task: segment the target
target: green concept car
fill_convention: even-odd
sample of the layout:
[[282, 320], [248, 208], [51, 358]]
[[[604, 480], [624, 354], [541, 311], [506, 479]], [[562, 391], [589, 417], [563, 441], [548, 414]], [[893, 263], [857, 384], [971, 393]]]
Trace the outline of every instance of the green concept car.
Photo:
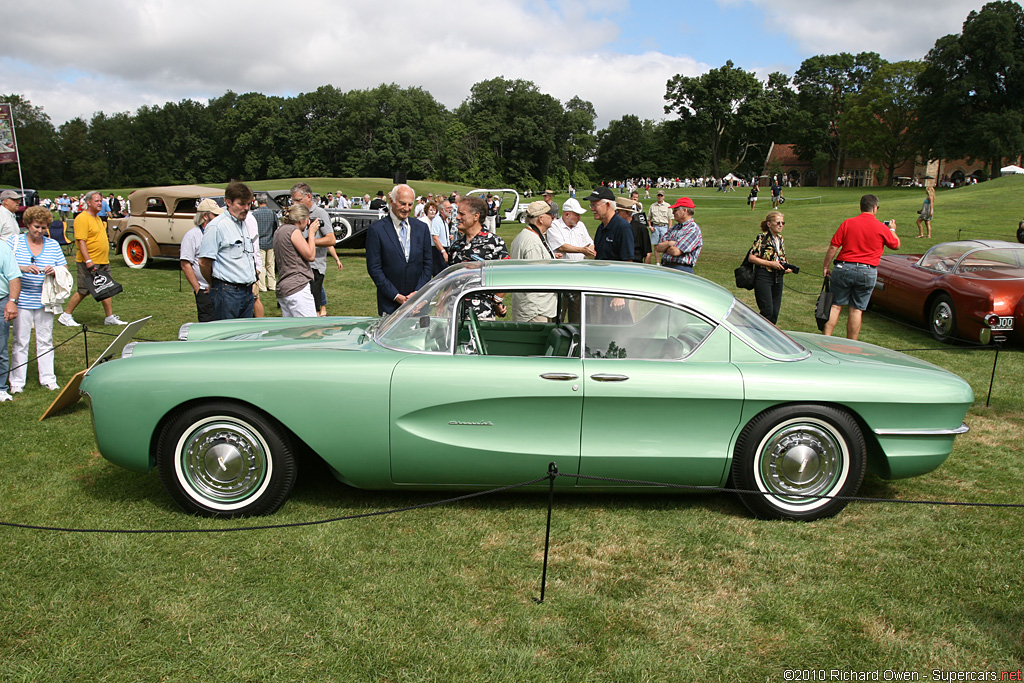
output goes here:
[[[90, 402], [99, 451], [111, 462], [142, 473], [156, 468], [168, 493], [187, 513], [223, 517], [272, 513], [284, 503], [295, 483], [299, 450], [321, 457], [339, 481], [363, 489], [485, 489], [544, 477], [553, 461], [561, 474], [554, 482], [563, 491], [666, 491], [602, 478], [707, 486], [735, 485], [744, 504], [758, 517], [809, 520], [835, 515], [858, 490], [867, 471], [888, 480], [930, 473], [947, 458], [974, 397], [970, 386], [956, 375], [923, 361], [870, 344], [811, 334], [781, 332], [721, 287], [698, 277], [655, 266], [606, 262], [499, 261], [448, 267], [387, 318], [264, 318], [184, 325], [177, 342], [129, 343], [119, 358], [93, 367], [80, 386]], [[491, 316], [499, 300], [508, 307], [506, 317]]]

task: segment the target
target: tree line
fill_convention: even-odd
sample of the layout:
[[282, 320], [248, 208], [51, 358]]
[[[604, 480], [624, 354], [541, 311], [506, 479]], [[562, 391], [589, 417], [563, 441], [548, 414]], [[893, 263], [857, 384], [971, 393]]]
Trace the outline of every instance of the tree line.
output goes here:
[[[577, 96], [563, 103], [529, 81], [495, 78], [475, 84], [462, 104], [450, 111], [422, 88], [383, 84], [373, 89], [344, 91], [329, 85], [291, 97], [226, 93], [205, 103], [188, 99], [126, 112], [77, 117], [55, 127], [44, 110], [18, 95], [0, 96], [12, 103], [26, 186], [42, 189], [120, 187], [299, 177], [388, 177], [403, 171], [409, 178], [524, 188], [587, 186], [595, 181], [647, 176], [720, 177], [730, 172], [751, 178], [762, 173], [771, 142], [792, 143], [825, 184], [837, 177], [848, 158], [867, 158], [881, 167], [879, 181], [891, 183], [896, 167], [916, 157], [982, 159], [995, 175], [1003, 158], [1024, 154], [1024, 9], [1013, 1], [999, 0], [969, 14], [960, 33], [939, 38], [923, 60], [889, 63], [875, 53], [816, 55], [805, 60], [793, 77], [773, 72], [764, 81], [730, 62], [697, 77], [677, 75], [668, 80], [664, 96], [666, 119], [655, 121], [627, 114], [597, 131], [595, 106]], [[17, 185], [16, 167], [0, 166], [0, 184]]]

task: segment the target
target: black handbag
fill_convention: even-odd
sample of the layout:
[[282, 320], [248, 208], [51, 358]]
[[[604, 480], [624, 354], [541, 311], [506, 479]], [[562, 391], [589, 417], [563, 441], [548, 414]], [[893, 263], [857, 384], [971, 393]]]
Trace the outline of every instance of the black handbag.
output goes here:
[[833, 296], [830, 290], [830, 276], [825, 276], [820, 294], [817, 300], [815, 310], [815, 318], [819, 331], [823, 331], [826, 323], [830, 319]]
[[109, 273], [106, 273], [97, 269], [91, 273], [91, 277], [86, 280], [86, 286], [93, 298], [98, 301], [102, 301], [112, 297], [122, 291], [122, 285], [116, 282]]
[[755, 277], [753, 264], [748, 261], [749, 251], [744, 257], [739, 267], [734, 270], [735, 282], [737, 288], [751, 290], [754, 288]]

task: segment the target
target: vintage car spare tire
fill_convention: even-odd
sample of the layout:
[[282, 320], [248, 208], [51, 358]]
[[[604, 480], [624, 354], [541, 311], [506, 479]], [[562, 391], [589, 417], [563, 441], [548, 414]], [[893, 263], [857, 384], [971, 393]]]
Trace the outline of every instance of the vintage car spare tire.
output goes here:
[[145, 268], [148, 263], [150, 256], [147, 245], [143, 239], [137, 235], [133, 234], [128, 234], [121, 243], [121, 248], [122, 256], [126, 265], [130, 268], [137, 269]]
[[866, 444], [858, 423], [848, 414], [831, 406], [795, 404], [767, 409], [748, 423], [737, 441], [732, 468], [733, 481], [737, 489], [752, 492], [739, 495], [742, 501], [757, 517], [807, 521], [836, 515], [848, 502], [832, 498], [856, 495], [863, 480], [866, 467]]
[[296, 464], [287, 431], [272, 418], [244, 405], [225, 401], [210, 401], [182, 409], [172, 414], [159, 435], [156, 459], [163, 485], [175, 502], [187, 512], [210, 517], [228, 517], [269, 514], [277, 510], [291, 493], [296, 477]]
[[331, 219], [332, 226], [335, 236], [336, 242], [336, 246], [341, 244], [353, 236], [353, 229], [351, 223], [343, 217], [339, 216], [333, 216]]

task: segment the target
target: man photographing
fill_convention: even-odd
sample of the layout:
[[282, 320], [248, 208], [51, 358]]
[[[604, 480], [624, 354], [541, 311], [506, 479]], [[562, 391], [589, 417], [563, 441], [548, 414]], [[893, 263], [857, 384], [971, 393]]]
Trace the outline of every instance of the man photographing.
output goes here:
[[877, 219], [878, 199], [875, 195], [867, 194], [860, 199], [861, 214], [844, 221], [833, 236], [824, 260], [823, 275], [829, 278], [832, 259], [836, 258], [835, 267], [831, 273], [831, 289], [833, 300], [829, 319], [823, 331], [826, 336], [831, 336], [844, 306], [849, 306], [847, 325], [847, 338], [857, 340], [861, 328], [863, 312], [867, 308], [877, 277], [877, 266], [885, 247], [899, 249], [900, 241], [896, 233], [896, 221], [883, 223]]

